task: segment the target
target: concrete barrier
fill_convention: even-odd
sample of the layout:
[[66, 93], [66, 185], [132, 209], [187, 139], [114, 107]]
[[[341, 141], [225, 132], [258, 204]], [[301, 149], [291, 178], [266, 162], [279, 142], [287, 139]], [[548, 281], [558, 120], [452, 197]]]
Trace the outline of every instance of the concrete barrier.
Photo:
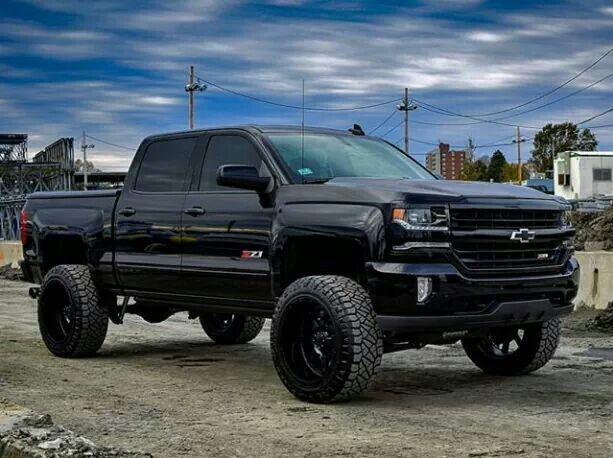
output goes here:
[[575, 306], [585, 305], [592, 308], [601, 309], [606, 308], [608, 303], [613, 301], [613, 252], [599, 251], [577, 251], [576, 255], [581, 268], [581, 277], [579, 289], [577, 297], [575, 300]]
[[20, 241], [0, 241], [0, 267], [7, 265], [17, 268], [18, 266], [18, 261], [23, 258], [22, 253], [22, 246]]

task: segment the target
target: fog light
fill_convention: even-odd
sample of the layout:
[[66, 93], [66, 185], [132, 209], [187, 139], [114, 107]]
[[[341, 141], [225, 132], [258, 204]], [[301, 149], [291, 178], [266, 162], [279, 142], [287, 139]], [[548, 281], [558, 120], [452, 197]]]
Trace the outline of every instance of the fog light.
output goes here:
[[428, 299], [432, 292], [432, 279], [429, 277], [417, 277], [417, 303], [423, 303]]

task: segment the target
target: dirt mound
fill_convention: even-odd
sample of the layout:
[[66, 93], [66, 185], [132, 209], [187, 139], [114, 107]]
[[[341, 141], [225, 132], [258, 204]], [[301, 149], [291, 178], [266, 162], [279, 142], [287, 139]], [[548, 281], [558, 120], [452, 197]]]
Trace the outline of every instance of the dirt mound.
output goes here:
[[574, 243], [577, 250], [591, 250], [595, 249], [602, 250], [613, 251], [613, 208], [600, 212], [592, 212], [588, 213], [582, 212], [573, 212], [571, 215], [571, 222], [576, 229], [576, 233]]

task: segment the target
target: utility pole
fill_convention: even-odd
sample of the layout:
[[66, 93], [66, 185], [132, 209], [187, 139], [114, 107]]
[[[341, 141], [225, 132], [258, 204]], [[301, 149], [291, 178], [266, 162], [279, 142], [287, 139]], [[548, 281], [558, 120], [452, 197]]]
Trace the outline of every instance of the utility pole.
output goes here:
[[82, 143], [81, 147], [83, 154], [83, 170], [84, 186], [84, 190], [87, 190], [88, 186], [88, 180], [87, 159], [87, 149], [89, 148], [93, 149], [96, 146], [93, 144], [86, 144], [86, 134], [83, 130], [82, 137]]
[[520, 129], [518, 125], [516, 128], [516, 137], [513, 141], [513, 143], [516, 143], [517, 153], [518, 168], [517, 172], [518, 180], [518, 184], [521, 185], [522, 179], [522, 170], [521, 153], [521, 149], [520, 147], [521, 143], [526, 141], [526, 139], [525, 138], [521, 138], [520, 133]]
[[520, 138], [520, 129], [518, 125], [516, 128], [516, 138], [517, 150], [518, 172], [518, 184], [521, 185], [522, 177], [522, 168], [521, 159]]
[[194, 96], [194, 91], [198, 91], [202, 92], [207, 89], [207, 85], [196, 81], [197, 77], [195, 75], [194, 66], [190, 64], [189, 73], [189, 78], [188, 83], [185, 87], [185, 91], [188, 92], [188, 124], [190, 130], [194, 128], [194, 113], [195, 109]]
[[405, 88], [403, 100], [401, 102], [397, 107], [398, 110], [404, 112], [404, 149], [407, 155], [409, 154], [409, 119], [408, 115], [409, 111], [413, 111], [417, 109], [416, 105], [410, 103], [408, 93], [408, 88]]
[[[188, 92], [189, 103], [188, 101], [189, 107], [189, 128], [190, 130], [194, 128], [194, 100], [193, 89]], [[193, 86], [194, 80], [194, 66], [190, 64], [189, 79], [189, 83], [190, 87]]]

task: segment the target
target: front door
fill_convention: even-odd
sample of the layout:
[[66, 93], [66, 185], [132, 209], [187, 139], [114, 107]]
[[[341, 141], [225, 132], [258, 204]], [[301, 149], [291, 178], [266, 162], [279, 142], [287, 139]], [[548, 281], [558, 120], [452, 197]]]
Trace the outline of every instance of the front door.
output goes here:
[[116, 233], [115, 264], [120, 284], [125, 289], [152, 292], [176, 293], [180, 283], [181, 249], [181, 218], [188, 185], [190, 161], [198, 139], [193, 134], [155, 140], [142, 147], [134, 161], [129, 174], [131, 178], [126, 184], [117, 205], [115, 229]]
[[273, 209], [254, 192], [222, 187], [216, 184], [217, 167], [226, 164], [256, 165], [262, 176], [270, 176], [261, 152], [248, 136], [239, 134], [217, 134], [209, 138], [199, 175], [194, 173], [191, 190], [186, 197], [183, 218], [183, 240], [182, 277], [185, 294], [199, 296], [220, 304], [231, 302], [237, 305], [258, 307], [271, 300], [270, 273], [270, 246], [272, 215]]

